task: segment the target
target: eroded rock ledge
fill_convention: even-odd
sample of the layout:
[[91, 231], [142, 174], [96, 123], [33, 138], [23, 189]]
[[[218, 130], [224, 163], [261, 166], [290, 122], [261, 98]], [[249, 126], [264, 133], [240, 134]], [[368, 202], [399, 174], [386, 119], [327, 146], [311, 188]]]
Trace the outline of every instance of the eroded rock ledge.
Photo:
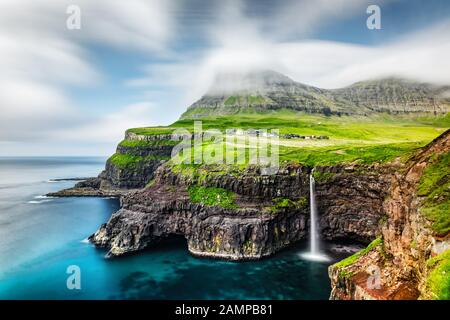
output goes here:
[[244, 197], [239, 197], [236, 202], [241, 209], [226, 209], [215, 206], [207, 206], [190, 202], [187, 192], [185, 187], [165, 185], [156, 185], [143, 191], [130, 194], [122, 198], [122, 208], [112, 216], [108, 223], [103, 225], [90, 239], [96, 245], [109, 248], [108, 256], [116, 256], [144, 249], [171, 235], [182, 235], [186, 238], [189, 251], [196, 255], [236, 260], [257, 259], [272, 254], [278, 250], [300, 239], [305, 235], [307, 209], [303, 208], [287, 212], [279, 212], [274, 215], [268, 209], [267, 204], [252, 202]]
[[[116, 256], [144, 249], [172, 235], [181, 235], [186, 238], [189, 251], [196, 255], [236, 260], [255, 259], [270, 255], [305, 237], [308, 232], [309, 216], [309, 176], [311, 168], [298, 165], [285, 165], [276, 175], [262, 176], [257, 167], [249, 167], [238, 175], [219, 172], [210, 172], [206, 175], [187, 175], [173, 170], [170, 166], [163, 165], [156, 171], [154, 185], [140, 191], [129, 193], [122, 198], [122, 208], [89, 239], [95, 244], [109, 249], [108, 256]], [[373, 240], [378, 233], [383, 215], [382, 200], [386, 194], [388, 180], [393, 168], [377, 166], [316, 167], [316, 186], [321, 215], [321, 229], [324, 237], [331, 239], [350, 238], [366, 242]], [[225, 209], [218, 206], [208, 206], [192, 202], [186, 190], [192, 185], [227, 189], [235, 194], [237, 207]], [[302, 203], [301, 206], [286, 207], [273, 212], [274, 199], [288, 199], [294, 203]]]

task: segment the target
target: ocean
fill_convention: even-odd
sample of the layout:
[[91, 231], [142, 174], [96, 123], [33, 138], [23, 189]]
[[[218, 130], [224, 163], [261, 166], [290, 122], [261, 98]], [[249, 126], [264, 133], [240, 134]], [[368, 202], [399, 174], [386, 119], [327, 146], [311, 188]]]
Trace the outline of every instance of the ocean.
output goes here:
[[[36, 158], [0, 158], [0, 299], [304, 299], [328, 299], [330, 292], [330, 284], [327, 273], [328, 265], [343, 257], [335, 254], [331, 262], [313, 262], [302, 259], [301, 254], [307, 250], [308, 242], [302, 242], [271, 257], [260, 261], [244, 262], [233, 262], [193, 257], [188, 253], [185, 239], [175, 238], [143, 252], [114, 259], [104, 259], [105, 250], [94, 247], [85, 240], [119, 208], [119, 200], [109, 198], [46, 198], [44, 194], [73, 186], [75, 182], [57, 180], [67, 178], [96, 176], [104, 167], [105, 158], [85, 157], [40, 157]], [[68, 289], [67, 283], [69, 266], [78, 266], [80, 271], [80, 289]]]

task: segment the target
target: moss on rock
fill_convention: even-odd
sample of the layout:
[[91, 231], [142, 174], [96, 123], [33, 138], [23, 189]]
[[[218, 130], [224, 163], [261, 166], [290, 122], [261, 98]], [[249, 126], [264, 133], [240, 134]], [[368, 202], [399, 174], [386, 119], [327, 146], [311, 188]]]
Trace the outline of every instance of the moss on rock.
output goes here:
[[150, 161], [156, 161], [167, 160], [171, 157], [165, 156], [159, 156], [154, 155], [148, 156], [137, 156], [126, 154], [122, 154], [116, 153], [108, 159], [109, 162], [116, 166], [120, 168], [135, 168]]
[[426, 288], [426, 299], [441, 300], [450, 300], [450, 250], [447, 250], [439, 255], [428, 260], [427, 263], [427, 267], [430, 271], [427, 276], [425, 284]]
[[380, 237], [371, 242], [366, 248], [340, 261], [333, 265], [333, 267], [340, 268], [344, 268], [349, 266], [355, 263], [358, 259], [379, 246], [382, 246], [383, 242], [382, 238]]
[[188, 188], [190, 199], [193, 203], [200, 203], [209, 206], [219, 206], [225, 208], [237, 208], [235, 201], [235, 194], [228, 190], [222, 188], [208, 187], [194, 185]]
[[292, 200], [288, 198], [278, 197], [273, 199], [272, 200], [273, 204], [274, 205], [269, 208], [272, 213], [276, 213], [285, 209], [300, 209], [305, 207], [308, 203], [307, 199], [304, 197], [302, 197], [296, 200]]
[[428, 218], [432, 223], [432, 230], [439, 235], [444, 235], [450, 232], [450, 177], [449, 173], [450, 163], [450, 152], [434, 157], [432, 164], [425, 169], [418, 186], [418, 195], [424, 197], [421, 203], [420, 212]]

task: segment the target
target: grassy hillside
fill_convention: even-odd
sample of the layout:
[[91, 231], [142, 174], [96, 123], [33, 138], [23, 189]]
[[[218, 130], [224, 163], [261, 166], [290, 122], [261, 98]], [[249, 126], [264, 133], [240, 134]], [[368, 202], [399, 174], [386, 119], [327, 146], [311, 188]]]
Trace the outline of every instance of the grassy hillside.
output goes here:
[[[449, 114], [440, 117], [430, 116], [417, 117], [407, 116], [393, 116], [385, 114], [378, 114], [370, 117], [313, 115], [285, 110], [261, 114], [257, 113], [201, 118], [203, 130], [212, 129], [217, 129], [223, 132], [227, 129], [279, 129], [280, 135], [287, 134], [326, 136], [330, 139], [323, 140], [279, 139], [280, 161], [292, 161], [309, 165], [331, 165], [339, 163], [363, 163], [384, 162], [392, 160], [397, 157], [407, 157], [410, 153], [434, 139], [446, 129], [450, 127], [450, 118]], [[141, 135], [167, 134], [178, 128], [184, 128], [193, 133], [194, 120], [180, 120], [167, 127], [136, 128], [128, 131]], [[209, 143], [205, 143], [203, 148], [208, 148]]]

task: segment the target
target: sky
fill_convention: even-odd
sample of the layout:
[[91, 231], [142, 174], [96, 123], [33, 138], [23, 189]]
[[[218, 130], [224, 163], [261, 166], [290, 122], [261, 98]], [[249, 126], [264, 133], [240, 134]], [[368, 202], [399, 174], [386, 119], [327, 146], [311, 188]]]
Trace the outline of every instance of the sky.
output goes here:
[[[450, 86], [450, 0], [277, 0], [40, 0], [1, 0], [0, 6], [0, 156], [69, 156], [111, 155], [127, 128], [170, 124], [178, 119], [182, 112], [206, 92], [217, 74], [224, 72], [243, 72], [255, 70], [275, 70], [303, 83], [324, 88], [338, 88], [363, 80], [393, 76]], [[370, 15], [366, 12], [368, 5], [378, 5], [381, 10], [381, 30], [369, 30], [365, 22]], [[67, 7], [75, 4], [80, 10], [80, 29], [67, 29]]]

